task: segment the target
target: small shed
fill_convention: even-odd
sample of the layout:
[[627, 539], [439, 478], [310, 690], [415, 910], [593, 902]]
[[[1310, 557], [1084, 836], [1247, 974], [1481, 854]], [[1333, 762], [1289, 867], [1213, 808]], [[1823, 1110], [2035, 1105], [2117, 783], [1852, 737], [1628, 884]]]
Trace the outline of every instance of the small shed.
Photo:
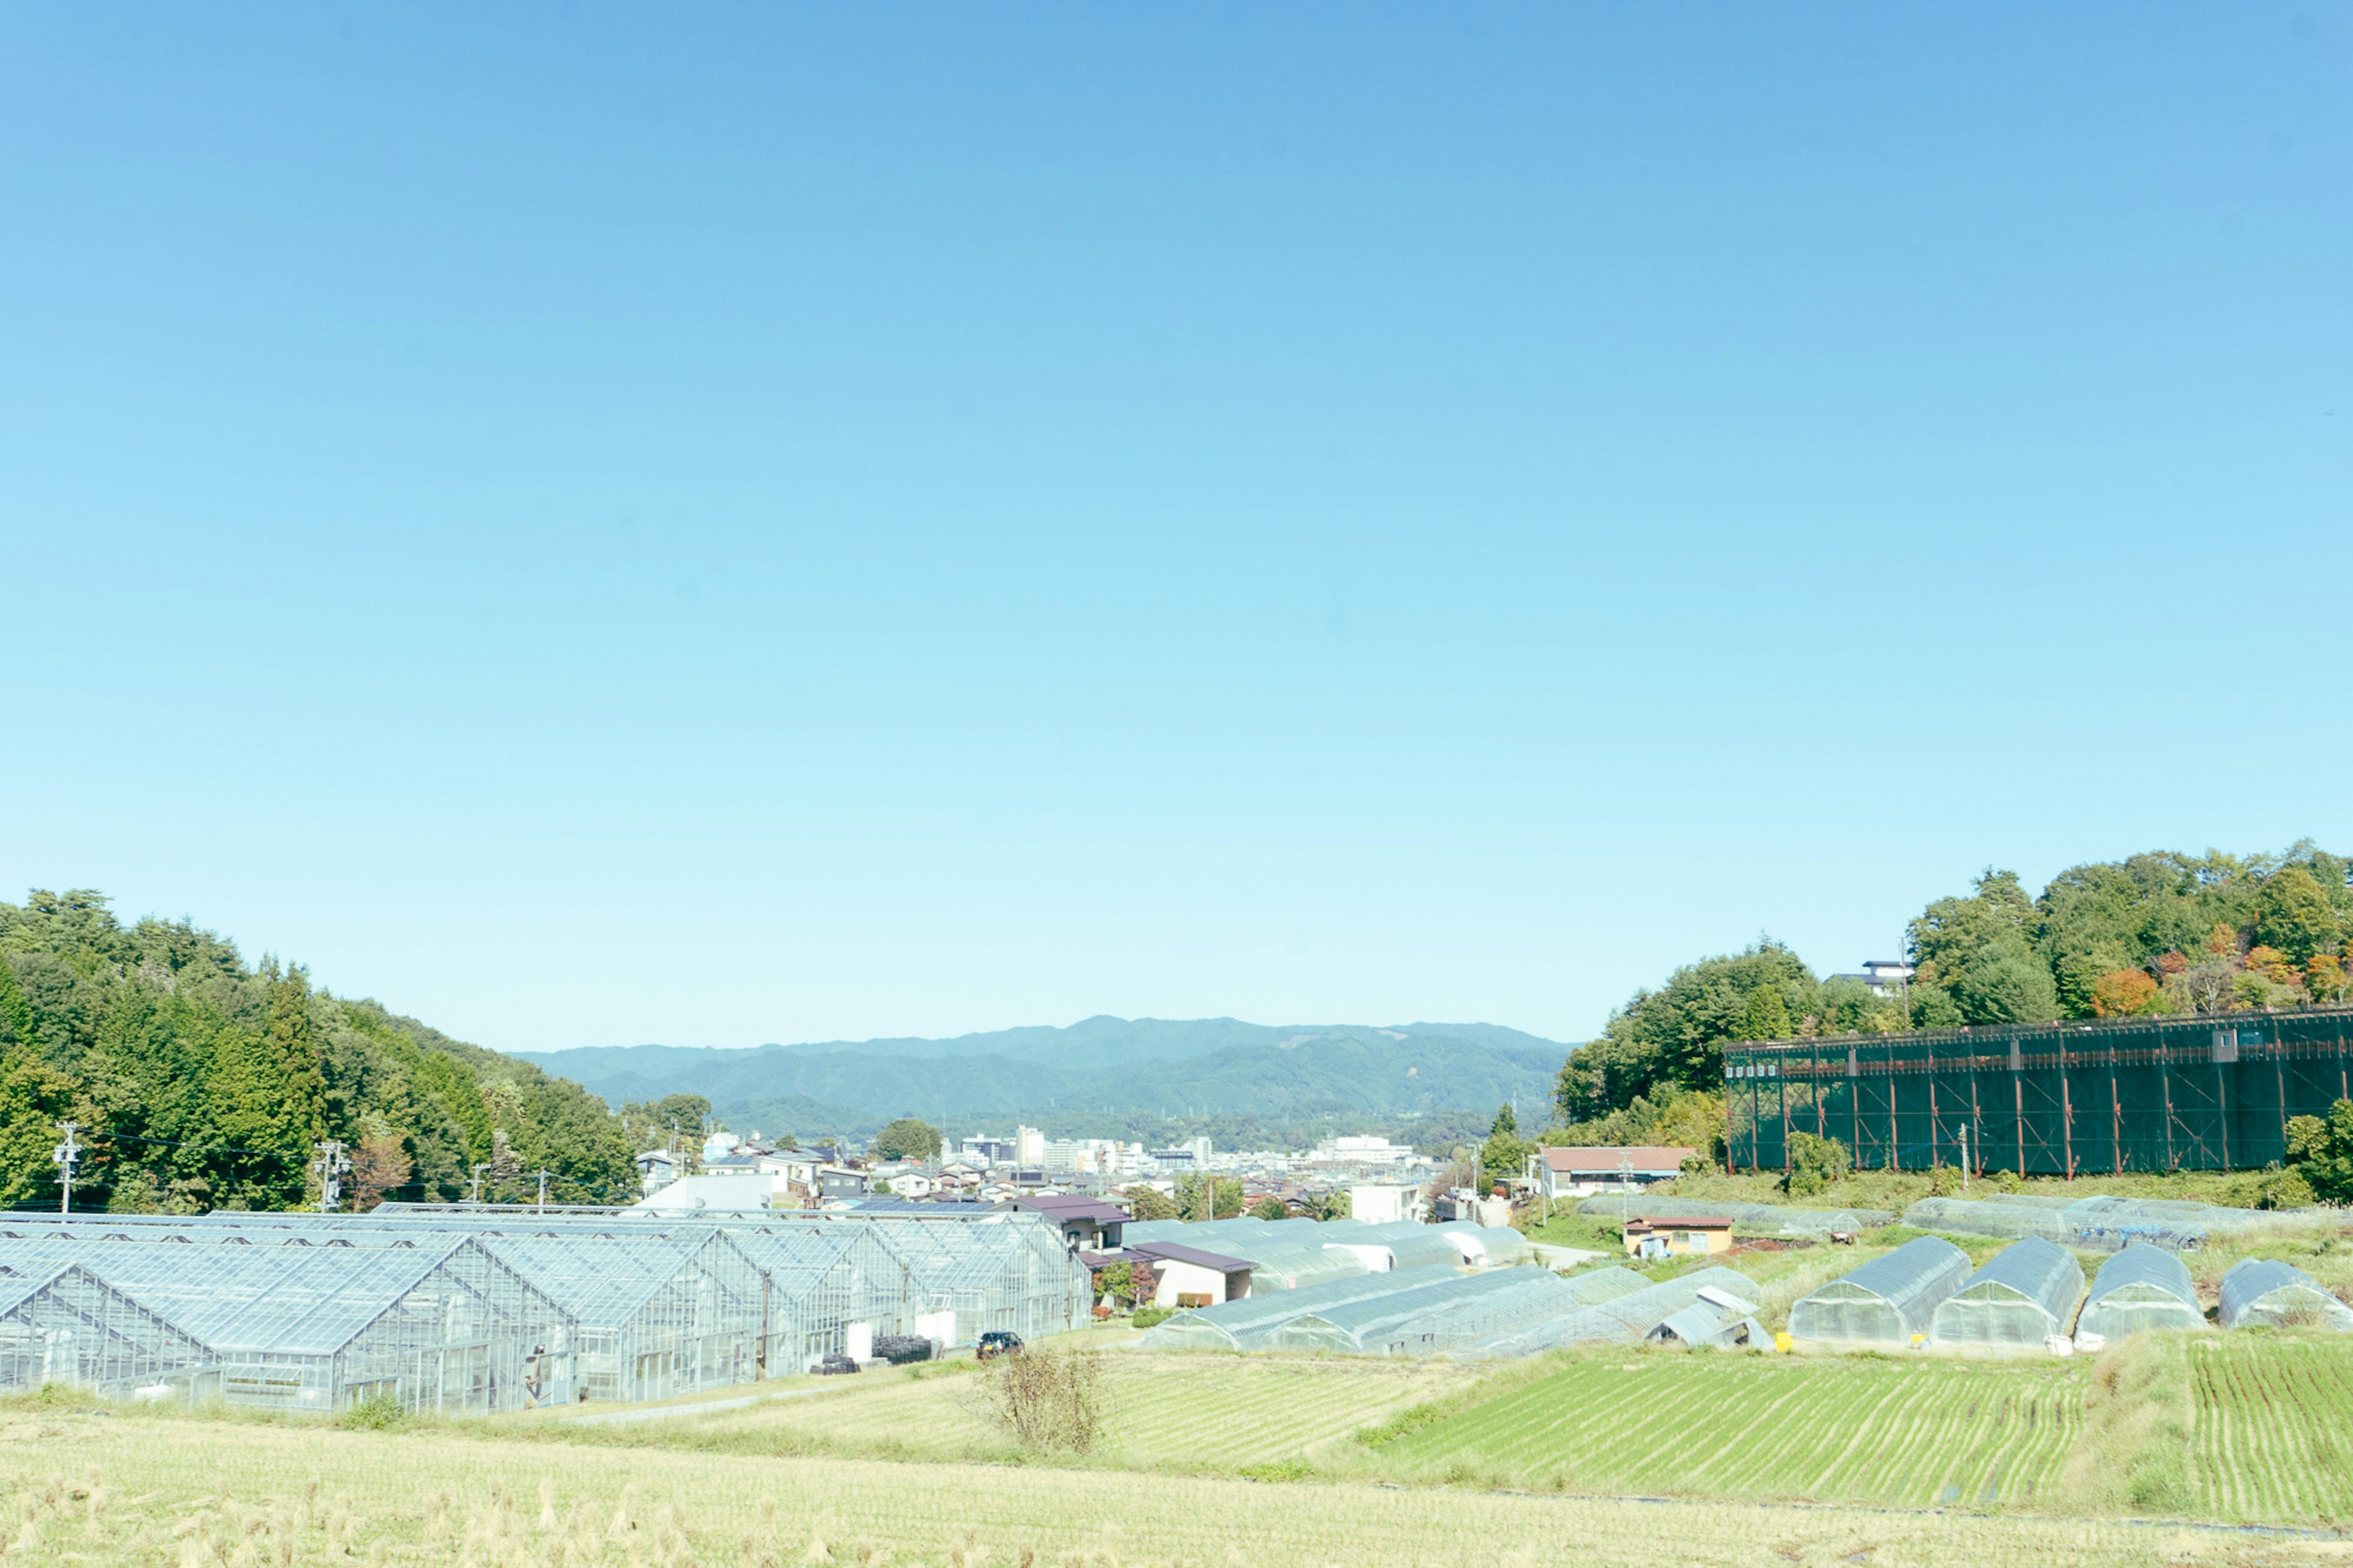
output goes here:
[[2209, 1327], [2188, 1268], [2177, 1253], [2152, 1245], [2134, 1243], [2106, 1260], [2097, 1271], [2074, 1331], [2078, 1340], [2113, 1341], [2144, 1330], [2204, 1330]]
[[1627, 1255], [1649, 1258], [1675, 1256], [1710, 1256], [1732, 1250], [1734, 1220], [1725, 1218], [1636, 1216], [1627, 1219], [1622, 1231]]
[[1931, 1342], [1942, 1346], [2040, 1347], [2054, 1337], [2065, 1335], [2084, 1291], [2082, 1268], [2070, 1250], [2046, 1239], [2032, 1237], [2007, 1247], [1971, 1274], [1959, 1289], [1938, 1305], [1931, 1321]]
[[2231, 1267], [2221, 1282], [2221, 1322], [2226, 1330], [2251, 1327], [2316, 1327], [2340, 1331], [2353, 1331], [2353, 1310], [2303, 1270], [2282, 1260], [2245, 1258]]

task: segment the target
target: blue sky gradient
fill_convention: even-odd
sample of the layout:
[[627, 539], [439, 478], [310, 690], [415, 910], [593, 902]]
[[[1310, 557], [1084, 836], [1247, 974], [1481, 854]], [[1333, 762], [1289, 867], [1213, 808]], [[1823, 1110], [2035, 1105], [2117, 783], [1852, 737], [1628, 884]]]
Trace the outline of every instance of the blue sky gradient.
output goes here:
[[2341, 5], [1687, 8], [406, 5], [0, 10], [0, 619], [6, 626], [0, 889], [95, 884], [130, 912], [185, 913], [484, 1045], [734, 1044], [1066, 1022], [1094, 1012], [1289, 1022], [1481, 1018], [1575, 1039], [1677, 963], [1775, 932], [1826, 970], [1890, 952], [1907, 916], [1992, 861], [2029, 876], [2142, 848], [2353, 843], [2343, 590], [2353, 532], [2353, 10]]

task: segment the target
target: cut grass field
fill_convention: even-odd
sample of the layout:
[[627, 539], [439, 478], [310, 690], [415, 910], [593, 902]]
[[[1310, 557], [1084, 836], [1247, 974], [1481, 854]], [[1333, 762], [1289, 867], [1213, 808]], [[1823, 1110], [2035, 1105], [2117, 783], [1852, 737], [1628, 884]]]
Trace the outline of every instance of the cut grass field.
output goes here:
[[[1435, 1363], [1319, 1360], [1127, 1352], [1107, 1358], [1105, 1369], [1106, 1437], [1082, 1462], [1094, 1467], [1231, 1474], [1251, 1468], [1309, 1464], [1364, 1426], [1473, 1385], [1482, 1370]], [[953, 1362], [938, 1368], [829, 1380], [818, 1393], [769, 1405], [595, 1431], [609, 1440], [752, 1454], [810, 1454], [908, 1460], [1018, 1460], [1019, 1451], [985, 1419], [975, 1395], [976, 1373]]]
[[2083, 1429], [2086, 1369], [2065, 1363], [1989, 1364], [1861, 1358], [1710, 1357], [1653, 1352], [1585, 1353], [1549, 1375], [1381, 1445], [1384, 1467], [1401, 1478], [1607, 1493], [1836, 1500], [1901, 1506], [2044, 1504]]
[[0, 1518], [10, 1564], [227, 1568], [327, 1564], [462, 1564], [473, 1568], [997, 1568], [1230, 1564], [1263, 1568], [1429, 1568], [1573, 1561], [1609, 1568], [2158, 1568], [2160, 1564], [2344, 1563], [2344, 1543], [2074, 1521], [1721, 1504], [1667, 1504], [1343, 1484], [1282, 1486], [1234, 1479], [965, 1465], [801, 1459], [520, 1442], [472, 1431], [364, 1432], [133, 1414], [110, 1418], [17, 1408], [0, 1422]]

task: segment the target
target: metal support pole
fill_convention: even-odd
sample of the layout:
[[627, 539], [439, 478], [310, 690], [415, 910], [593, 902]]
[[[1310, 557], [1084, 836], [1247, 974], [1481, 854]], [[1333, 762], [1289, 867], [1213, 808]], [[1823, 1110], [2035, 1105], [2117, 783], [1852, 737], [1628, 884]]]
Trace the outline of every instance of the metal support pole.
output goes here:
[[339, 1208], [342, 1180], [351, 1171], [351, 1163], [342, 1143], [335, 1141], [324, 1141], [316, 1145], [318, 1156], [311, 1167], [321, 1178], [320, 1211], [332, 1214]]

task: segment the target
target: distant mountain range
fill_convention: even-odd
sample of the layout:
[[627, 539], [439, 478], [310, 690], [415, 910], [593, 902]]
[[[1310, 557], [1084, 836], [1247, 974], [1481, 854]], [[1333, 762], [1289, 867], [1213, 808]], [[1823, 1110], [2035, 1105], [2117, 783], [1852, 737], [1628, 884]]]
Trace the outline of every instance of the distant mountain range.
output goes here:
[[1442, 1110], [1486, 1110], [1515, 1099], [1539, 1120], [1568, 1047], [1498, 1025], [1445, 1025], [1266, 1026], [1227, 1018], [1179, 1021], [1096, 1016], [1067, 1027], [1028, 1027], [943, 1039], [903, 1038], [721, 1048], [649, 1045], [512, 1053], [553, 1074], [576, 1081], [616, 1105], [681, 1092], [703, 1095], [731, 1125], [772, 1131], [860, 1132], [899, 1115], [1009, 1124], [1024, 1113], [1087, 1111], [1177, 1120], [1247, 1115], [1286, 1123], [1335, 1115], [1420, 1115]]

